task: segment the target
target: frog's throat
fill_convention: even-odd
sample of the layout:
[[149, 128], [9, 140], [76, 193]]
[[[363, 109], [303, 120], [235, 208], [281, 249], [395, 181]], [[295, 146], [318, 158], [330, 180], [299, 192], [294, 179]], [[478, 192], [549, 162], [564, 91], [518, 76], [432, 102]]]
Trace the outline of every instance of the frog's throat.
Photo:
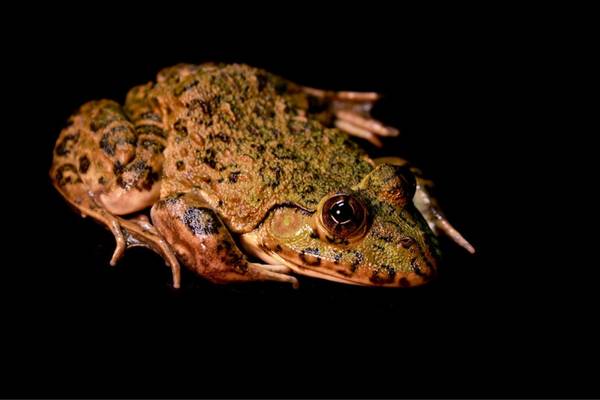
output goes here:
[[327, 273], [324, 271], [318, 271], [304, 267], [304, 266], [293, 262], [282, 257], [276, 253], [266, 251], [260, 247], [256, 233], [252, 232], [251, 233], [240, 235], [240, 242], [243, 248], [250, 254], [260, 259], [266, 263], [272, 265], [284, 265], [290, 268], [297, 274], [336, 282], [346, 284], [350, 284], [360, 286], [369, 286], [367, 283], [359, 282], [345, 278], [340, 276]]

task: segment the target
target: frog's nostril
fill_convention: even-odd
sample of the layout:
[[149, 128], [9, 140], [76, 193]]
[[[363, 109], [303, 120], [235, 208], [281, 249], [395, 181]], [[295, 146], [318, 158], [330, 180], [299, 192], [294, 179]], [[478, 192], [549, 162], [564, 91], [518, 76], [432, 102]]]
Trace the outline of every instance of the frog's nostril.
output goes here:
[[400, 244], [403, 248], [407, 249], [413, 245], [415, 240], [409, 237], [405, 237], [400, 240]]

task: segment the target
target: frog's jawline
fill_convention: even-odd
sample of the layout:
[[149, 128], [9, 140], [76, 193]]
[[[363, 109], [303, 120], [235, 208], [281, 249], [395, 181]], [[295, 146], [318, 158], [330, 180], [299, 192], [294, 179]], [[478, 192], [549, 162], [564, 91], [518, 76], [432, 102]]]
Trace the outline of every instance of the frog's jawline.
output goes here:
[[245, 250], [268, 264], [275, 265], [283, 265], [287, 266], [294, 271], [297, 275], [308, 276], [314, 278], [319, 278], [345, 284], [350, 284], [358, 286], [369, 286], [368, 284], [347, 279], [331, 274], [306, 268], [291, 261], [283, 258], [277, 254], [272, 252], [268, 253], [260, 248], [257, 244], [258, 243], [255, 235], [251, 233], [249, 234], [245, 234], [240, 237], [240, 242]]

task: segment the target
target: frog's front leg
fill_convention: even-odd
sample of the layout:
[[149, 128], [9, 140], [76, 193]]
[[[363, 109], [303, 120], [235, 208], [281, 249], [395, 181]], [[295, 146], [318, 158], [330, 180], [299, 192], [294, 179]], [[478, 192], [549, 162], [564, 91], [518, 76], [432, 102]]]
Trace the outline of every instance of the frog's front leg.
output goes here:
[[475, 249], [449, 222], [439, 207], [437, 199], [430, 194], [434, 185], [432, 181], [424, 178], [421, 171], [417, 168], [409, 164], [409, 162], [399, 157], [383, 157], [374, 159], [375, 165], [388, 164], [408, 167], [416, 178], [416, 189], [413, 201], [415, 206], [423, 216], [434, 233], [442, 232], [456, 243], [471, 253], [475, 253]]
[[299, 286], [296, 278], [290, 275], [292, 270], [285, 266], [254, 263], [249, 261], [236, 245], [231, 235], [224, 224], [212, 209], [198, 196], [192, 193], [172, 195], [158, 202], [152, 207], [151, 216], [154, 225], [173, 249], [181, 261], [199, 275], [215, 283], [224, 283], [250, 281], [275, 281], [291, 283], [295, 287]]
[[333, 124], [339, 129], [350, 134], [367, 140], [379, 148], [383, 145], [378, 137], [398, 136], [399, 132], [396, 128], [387, 126], [376, 120], [371, 117], [370, 112], [375, 102], [380, 99], [380, 94], [373, 92], [328, 91], [307, 87], [301, 88], [308, 97], [309, 109], [309, 113], [312, 108], [318, 110], [326, 108], [328, 113], [332, 113], [334, 117]]

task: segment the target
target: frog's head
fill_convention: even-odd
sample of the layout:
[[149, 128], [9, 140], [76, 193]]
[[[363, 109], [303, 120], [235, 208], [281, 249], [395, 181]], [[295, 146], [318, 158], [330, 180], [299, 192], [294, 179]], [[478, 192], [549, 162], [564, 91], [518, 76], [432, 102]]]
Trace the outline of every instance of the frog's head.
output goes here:
[[415, 190], [415, 179], [411, 172], [402, 167], [383, 164], [364, 177], [357, 186], [326, 195], [314, 211], [288, 205], [275, 208], [255, 231], [242, 237], [242, 242], [259, 257], [271, 264], [285, 264], [299, 274], [352, 284], [397, 287], [416, 286], [426, 282], [435, 275], [438, 257], [437, 240], [422, 216], [412, 203]]

